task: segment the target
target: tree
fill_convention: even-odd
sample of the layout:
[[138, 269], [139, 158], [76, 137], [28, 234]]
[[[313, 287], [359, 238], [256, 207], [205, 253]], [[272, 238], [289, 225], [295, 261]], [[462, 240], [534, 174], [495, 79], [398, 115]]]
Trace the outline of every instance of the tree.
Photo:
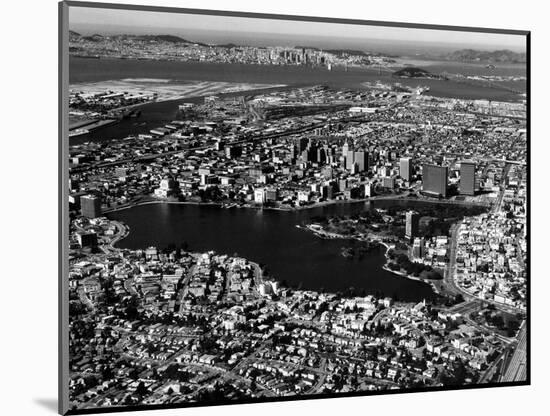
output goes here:
[[114, 377], [114, 374], [110, 366], [105, 366], [102, 370], [101, 375], [102, 373], [102, 380], [108, 380]]
[[144, 396], [148, 394], [148, 390], [145, 386], [144, 382], [142, 380], [138, 385], [135, 391], [135, 393], [141, 396]]
[[492, 317], [491, 320], [492, 325], [496, 326], [498, 329], [502, 329], [504, 326], [504, 321], [503, 317], [499, 314]]

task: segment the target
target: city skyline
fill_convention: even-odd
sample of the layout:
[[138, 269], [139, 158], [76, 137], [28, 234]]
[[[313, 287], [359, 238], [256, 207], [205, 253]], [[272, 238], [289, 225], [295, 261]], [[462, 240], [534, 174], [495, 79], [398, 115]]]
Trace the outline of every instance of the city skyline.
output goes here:
[[331, 48], [356, 48], [381, 52], [384, 48], [401, 52], [418, 48], [422, 51], [434, 46], [442, 51], [474, 47], [483, 50], [509, 49], [517, 52], [526, 53], [525, 36], [516, 35], [399, 27], [377, 26], [267, 19], [163, 12], [113, 10], [94, 8], [76, 7], [71, 10], [70, 25], [71, 30], [80, 31], [86, 34], [167, 34], [181, 36], [190, 40], [209, 43], [233, 43], [256, 46], [296, 46], [297, 39], [309, 46]]

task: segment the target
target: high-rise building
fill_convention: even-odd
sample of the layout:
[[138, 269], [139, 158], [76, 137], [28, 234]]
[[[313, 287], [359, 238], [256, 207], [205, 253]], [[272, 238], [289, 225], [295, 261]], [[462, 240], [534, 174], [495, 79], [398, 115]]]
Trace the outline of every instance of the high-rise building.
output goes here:
[[73, 192], [75, 193], [70, 193], [68, 198], [69, 202], [69, 206], [71, 210], [79, 210], [81, 206], [81, 197], [86, 195], [88, 193], [84, 192]]
[[344, 157], [348, 155], [347, 154], [349, 150], [349, 145], [347, 141], [348, 140], [346, 140], [342, 148], [342, 154]]
[[349, 150], [349, 145], [347, 141], [347, 139], [344, 143], [344, 144], [342, 147], [342, 164], [343, 168], [347, 168], [347, 158]]
[[357, 166], [359, 172], [362, 172], [368, 169], [368, 153], [363, 150], [359, 151], [354, 152], [354, 162]]
[[227, 146], [226, 148], [225, 146], [225, 151], [226, 157], [230, 159], [234, 158], [239, 157], [242, 155], [242, 147], [240, 146]]
[[276, 188], [267, 188], [265, 191], [265, 201], [268, 202], [274, 202], [276, 201], [278, 196], [278, 192]]
[[410, 181], [413, 175], [413, 173], [412, 158], [408, 157], [402, 157], [400, 160], [400, 176], [406, 181]]
[[474, 195], [476, 190], [476, 177], [475, 173], [476, 167], [475, 163], [471, 161], [462, 161], [460, 168], [460, 193], [464, 195]]
[[378, 168], [378, 175], [383, 178], [390, 175], [391, 171], [390, 167], [386, 166], [382, 166]]
[[340, 179], [338, 183], [338, 187], [339, 191], [343, 191], [347, 188], [348, 184], [348, 183], [347, 179]]
[[354, 162], [354, 151], [352, 150], [348, 150], [347, 154], [345, 154], [346, 159], [345, 164], [346, 162], [346, 168], [347, 170], [351, 170], [353, 168]]
[[300, 152], [306, 149], [308, 143], [308, 139], [305, 137], [301, 137], [297, 139], [296, 140], [296, 144], [297, 142], [298, 149]]
[[316, 161], [321, 164], [324, 164], [326, 161], [326, 153], [324, 148], [317, 148], [316, 150], [317, 154], [316, 157]]
[[425, 247], [425, 242], [423, 238], [414, 238], [412, 250], [413, 257], [418, 259], [422, 259], [424, 257]]
[[365, 197], [370, 197], [374, 195], [374, 185], [372, 182], [368, 182], [364, 184], [364, 193]]
[[78, 179], [69, 178], [69, 190], [74, 191], [78, 191], [80, 182], [79, 181]]
[[99, 195], [88, 194], [80, 198], [81, 210], [81, 215], [88, 218], [96, 218], [101, 216], [101, 199]]
[[393, 176], [387, 176], [382, 178], [382, 186], [387, 189], [394, 189], [395, 187], [395, 177]]
[[334, 187], [332, 183], [330, 182], [328, 182], [324, 185], [323, 186], [321, 192], [322, 193], [322, 197], [328, 199], [333, 199], [334, 193]]
[[405, 235], [406, 239], [410, 240], [415, 237], [418, 236], [420, 215], [414, 211], [408, 211], [406, 214], [406, 224]]
[[291, 163], [294, 163], [296, 160], [298, 152], [296, 146], [292, 145], [290, 148], [289, 157]]
[[422, 171], [422, 182], [423, 191], [429, 193], [446, 197], [447, 193], [448, 167], [444, 166], [435, 165], [429, 164], [424, 164]]
[[81, 248], [82, 247], [95, 247], [98, 245], [97, 234], [94, 232], [77, 232], [76, 235], [77, 241]]

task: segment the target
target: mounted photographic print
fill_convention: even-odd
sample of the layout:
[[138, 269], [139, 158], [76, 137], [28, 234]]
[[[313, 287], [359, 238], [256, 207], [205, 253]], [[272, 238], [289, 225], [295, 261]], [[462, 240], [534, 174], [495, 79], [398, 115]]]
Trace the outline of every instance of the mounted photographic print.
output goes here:
[[529, 31], [459, 27], [77, 2], [60, 2], [60, 340], [59, 413], [70, 414], [459, 389], [529, 384]]

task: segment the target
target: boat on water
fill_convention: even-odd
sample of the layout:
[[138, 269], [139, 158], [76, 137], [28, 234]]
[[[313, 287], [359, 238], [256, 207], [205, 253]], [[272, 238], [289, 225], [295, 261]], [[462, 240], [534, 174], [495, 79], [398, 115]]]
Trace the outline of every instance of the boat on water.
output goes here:
[[89, 133], [89, 130], [87, 129], [83, 129], [79, 128], [71, 131], [69, 131], [69, 138], [72, 137], [74, 137], [84, 135]]
[[69, 137], [74, 137], [84, 135], [92, 132], [99, 129], [115, 124], [119, 122], [119, 119], [113, 119], [107, 118], [109, 119], [92, 120], [88, 123], [86, 123], [83, 127], [75, 128], [69, 131]]
[[430, 87], [428, 86], [418, 86], [415, 91], [417, 95], [421, 95], [425, 93], [430, 91]]
[[354, 255], [355, 257], [355, 252], [353, 248], [349, 247], [342, 247], [341, 250], [341, 255], [345, 258], [349, 260], [349, 259], [353, 259]]
[[193, 108], [194, 104], [192, 103], [183, 103], [178, 106], [178, 109], [181, 111], [185, 111], [190, 109]]
[[125, 113], [123, 113], [122, 118], [124, 119], [133, 118], [137, 118], [141, 116], [141, 110], [137, 109], [133, 109], [135, 110], [131, 110]]

